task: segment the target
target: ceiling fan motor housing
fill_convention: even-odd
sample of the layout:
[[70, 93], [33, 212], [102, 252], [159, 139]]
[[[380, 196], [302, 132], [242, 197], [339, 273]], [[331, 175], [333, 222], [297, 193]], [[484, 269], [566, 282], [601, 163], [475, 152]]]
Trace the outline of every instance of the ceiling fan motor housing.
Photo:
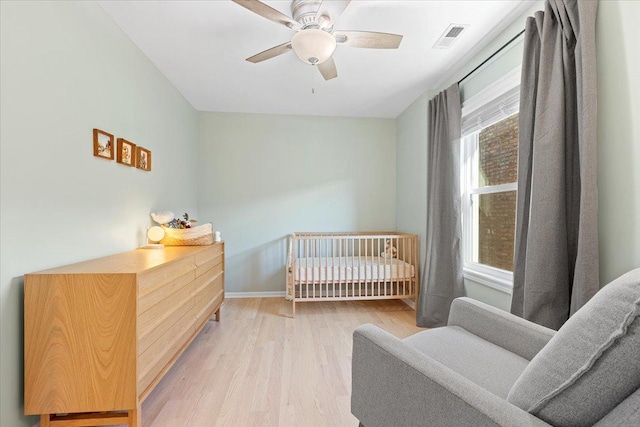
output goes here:
[[320, 23], [316, 21], [316, 15], [323, 0], [293, 0], [291, 4], [291, 10], [293, 19], [301, 24], [303, 28], [320, 28]]

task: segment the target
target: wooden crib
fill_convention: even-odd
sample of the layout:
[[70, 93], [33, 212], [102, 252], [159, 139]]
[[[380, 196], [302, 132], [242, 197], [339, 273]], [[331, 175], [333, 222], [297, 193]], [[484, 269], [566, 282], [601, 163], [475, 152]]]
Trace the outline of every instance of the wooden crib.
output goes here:
[[292, 300], [294, 316], [296, 302], [309, 301], [324, 301], [390, 299], [417, 298], [419, 275], [418, 241], [417, 235], [389, 232], [318, 233], [310, 232], [293, 233], [289, 239], [286, 273], [287, 298]]

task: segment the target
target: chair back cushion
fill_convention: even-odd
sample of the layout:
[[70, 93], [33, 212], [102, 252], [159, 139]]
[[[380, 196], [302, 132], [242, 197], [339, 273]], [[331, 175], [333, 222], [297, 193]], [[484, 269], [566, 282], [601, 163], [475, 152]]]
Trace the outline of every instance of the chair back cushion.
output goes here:
[[619, 427], [640, 426], [640, 389], [639, 389], [614, 408], [611, 412], [608, 413], [593, 426], [595, 427]]
[[640, 387], [640, 269], [636, 269], [620, 277], [603, 288], [586, 304], [569, 319], [543, 349], [534, 357], [514, 384], [508, 396], [508, 401], [555, 426], [593, 425]]

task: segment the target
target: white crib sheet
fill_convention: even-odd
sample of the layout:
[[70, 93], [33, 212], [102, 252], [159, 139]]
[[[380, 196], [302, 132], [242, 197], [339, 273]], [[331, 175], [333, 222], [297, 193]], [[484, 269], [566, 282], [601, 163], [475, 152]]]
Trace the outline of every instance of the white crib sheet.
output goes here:
[[402, 260], [377, 257], [351, 257], [319, 258], [298, 258], [293, 269], [294, 278], [295, 282], [338, 282], [390, 280], [407, 279], [413, 278], [415, 274], [414, 266]]

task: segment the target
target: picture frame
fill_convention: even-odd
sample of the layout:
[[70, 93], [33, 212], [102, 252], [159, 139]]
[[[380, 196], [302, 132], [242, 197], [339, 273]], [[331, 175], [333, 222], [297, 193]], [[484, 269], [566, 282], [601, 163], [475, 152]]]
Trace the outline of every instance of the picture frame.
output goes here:
[[136, 144], [133, 143], [123, 138], [117, 138], [117, 153], [116, 160], [117, 162], [126, 166], [132, 167], [136, 166], [136, 161], [137, 155]]
[[99, 129], [93, 128], [93, 154], [94, 156], [110, 160], [114, 160], [114, 154], [115, 150], [114, 143], [114, 135]]
[[145, 171], [151, 171], [151, 165], [152, 155], [151, 151], [142, 147], [138, 146], [136, 148], [136, 167]]

